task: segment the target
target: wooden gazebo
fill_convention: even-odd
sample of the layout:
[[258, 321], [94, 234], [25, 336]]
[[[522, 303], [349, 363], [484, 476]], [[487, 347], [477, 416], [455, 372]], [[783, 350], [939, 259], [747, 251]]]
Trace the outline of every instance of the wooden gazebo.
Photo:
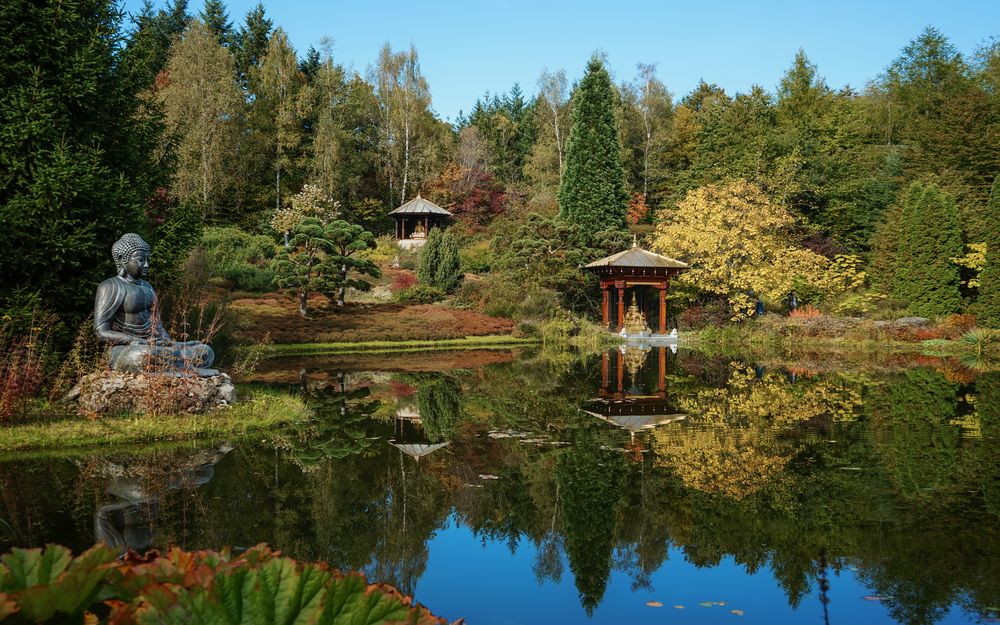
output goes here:
[[395, 234], [398, 244], [405, 249], [422, 246], [425, 242], [431, 228], [444, 226], [453, 214], [419, 195], [415, 198], [403, 204], [389, 213], [395, 220]]
[[[625, 309], [634, 300], [647, 320], [656, 319], [656, 334], [663, 335], [667, 334], [666, 319], [666, 294], [671, 278], [689, 267], [686, 263], [641, 249], [634, 241], [630, 249], [590, 263], [583, 268], [599, 276], [602, 292], [602, 323], [607, 329], [620, 330], [625, 323]], [[649, 292], [654, 289], [658, 290], [658, 308]], [[611, 310], [616, 310], [615, 323], [611, 322]]]

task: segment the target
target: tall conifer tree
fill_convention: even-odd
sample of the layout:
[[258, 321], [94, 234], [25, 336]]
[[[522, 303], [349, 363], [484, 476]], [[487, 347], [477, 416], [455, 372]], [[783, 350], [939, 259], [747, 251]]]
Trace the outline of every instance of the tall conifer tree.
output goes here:
[[566, 150], [566, 164], [559, 190], [559, 210], [562, 217], [578, 225], [585, 236], [591, 238], [596, 232], [625, 227], [628, 198], [625, 188], [625, 176], [622, 164], [615, 110], [615, 91], [609, 75], [600, 58], [595, 55], [588, 64], [586, 72], [573, 97], [572, 127]]
[[109, 255], [110, 245], [124, 232], [142, 228], [144, 199], [165, 182], [163, 169], [150, 162], [163, 133], [155, 103], [144, 102], [140, 94], [147, 86], [122, 58], [120, 14], [113, 3], [102, 0], [83, 0], [67, 3], [36, 3], [25, 0], [11, 0], [0, 5], [0, 154], [0, 247], [8, 252], [0, 257], [0, 318], [11, 300], [37, 299], [44, 307], [71, 317], [92, 306], [94, 285], [114, 270]]
[[[986, 327], [1000, 328], [1000, 242], [995, 238], [987, 242], [986, 260], [985, 265], [980, 275], [979, 297], [976, 310], [979, 324]], [[986, 218], [989, 227], [994, 234], [1000, 233], [1000, 176], [997, 176], [993, 183], [986, 213]]]
[[903, 232], [900, 242], [894, 294], [899, 301], [906, 304], [911, 313], [927, 317], [941, 316], [957, 312], [961, 304], [959, 268], [951, 259], [962, 255], [963, 245], [954, 200], [945, 194], [933, 183], [925, 186], [914, 182], [908, 192], [902, 215]]

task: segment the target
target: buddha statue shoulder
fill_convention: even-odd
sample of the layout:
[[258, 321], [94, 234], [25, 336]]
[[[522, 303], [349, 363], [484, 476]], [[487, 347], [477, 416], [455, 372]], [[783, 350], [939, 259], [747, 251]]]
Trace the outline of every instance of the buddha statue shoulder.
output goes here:
[[145, 279], [149, 272], [151, 248], [139, 235], [130, 233], [122, 236], [112, 247], [112, 255], [118, 274], [101, 282], [97, 289], [94, 307], [94, 329], [99, 340], [109, 346], [109, 357], [112, 370], [130, 372], [189, 371], [205, 375], [214, 375], [217, 371], [204, 369], [214, 362], [214, 352], [209, 345], [196, 341], [173, 341], [164, 328], [158, 313], [158, 304], [156, 292]]

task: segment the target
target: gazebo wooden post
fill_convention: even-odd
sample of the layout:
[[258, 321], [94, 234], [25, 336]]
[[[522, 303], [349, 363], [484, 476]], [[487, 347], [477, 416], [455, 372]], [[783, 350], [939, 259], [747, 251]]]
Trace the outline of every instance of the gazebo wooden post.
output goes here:
[[609, 316], [610, 284], [602, 280], [601, 282], [602, 296], [602, 324], [605, 329], [609, 328], [610, 321]]
[[669, 281], [665, 280], [659, 284], [659, 313], [658, 334], [666, 334], [666, 294]]
[[428, 237], [429, 235], [429, 221], [428, 216], [425, 215], [424, 219], [425, 233]]
[[625, 290], [626, 284], [624, 280], [615, 281], [615, 286], [617, 290], [618, 301], [617, 302], [617, 329], [620, 331], [624, 323], [624, 314], [625, 310], [624, 306], [625, 298]]

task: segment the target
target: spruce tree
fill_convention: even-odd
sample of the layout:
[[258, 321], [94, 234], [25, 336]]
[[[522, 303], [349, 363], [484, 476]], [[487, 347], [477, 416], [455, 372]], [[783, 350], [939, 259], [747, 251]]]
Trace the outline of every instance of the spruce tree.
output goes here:
[[421, 284], [437, 288], [447, 293], [453, 291], [461, 281], [460, 261], [457, 242], [451, 234], [440, 228], [433, 228], [430, 233], [421, 253], [420, 261], [417, 270], [417, 277]]
[[228, 47], [232, 45], [235, 39], [235, 33], [224, 3], [222, 0], [206, 0], [205, 4], [199, 15], [200, 19], [215, 37], [220, 45]]
[[600, 58], [595, 55], [588, 64], [586, 72], [573, 97], [572, 127], [566, 150], [566, 163], [559, 190], [559, 210], [562, 217], [579, 226], [583, 235], [588, 239], [598, 232], [610, 229], [625, 228], [628, 199], [625, 187], [625, 175], [621, 160], [620, 146], [615, 111], [616, 94], [609, 75]]
[[162, 126], [156, 114], [156, 104], [140, 97], [146, 85], [124, 56], [119, 10], [109, 0], [83, 0], [61, 3], [38, 3], [22, 0], [0, 2], [0, 151], [0, 250], [0, 301], [0, 309], [29, 298], [69, 320], [92, 307], [95, 284], [115, 271], [109, 254], [112, 243], [125, 232], [143, 230], [145, 201], [157, 187], [164, 186], [170, 171], [151, 162], [162, 144]]
[[[1000, 328], [1000, 242], [994, 237], [987, 244], [985, 265], [980, 275], [979, 295], [975, 309], [979, 325], [992, 328]], [[1000, 174], [993, 181], [989, 202], [987, 206], [986, 219], [989, 229], [995, 234], [1000, 232]]]
[[905, 304], [910, 313], [926, 317], [937, 317], [957, 312], [961, 305], [959, 268], [951, 259], [961, 256], [964, 250], [954, 199], [941, 192], [935, 184], [923, 185], [914, 182], [909, 189], [903, 209], [902, 232], [894, 293], [897, 300]]
[[262, 3], [258, 3], [255, 7], [248, 12], [245, 18], [245, 23], [235, 35], [234, 59], [238, 76], [245, 88], [249, 90], [250, 76], [252, 68], [259, 67], [267, 51], [273, 28], [273, 24], [271, 20], [265, 17], [265, 10]]

